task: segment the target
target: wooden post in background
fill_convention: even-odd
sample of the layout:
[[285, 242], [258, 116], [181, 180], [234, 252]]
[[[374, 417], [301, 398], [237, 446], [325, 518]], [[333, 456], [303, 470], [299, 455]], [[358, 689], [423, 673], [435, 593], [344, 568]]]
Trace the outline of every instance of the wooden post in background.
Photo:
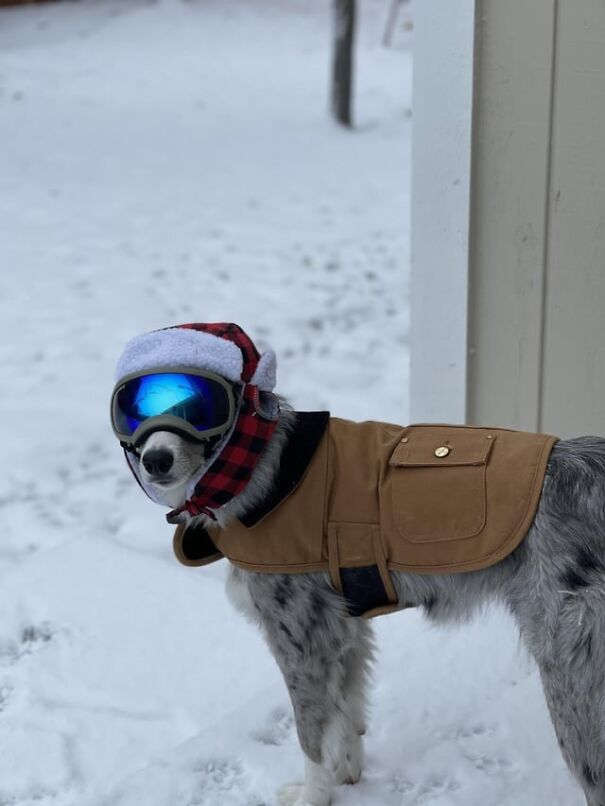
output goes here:
[[333, 0], [334, 36], [331, 104], [333, 114], [336, 120], [343, 125], [352, 127], [352, 101], [354, 58], [354, 41], [356, 17], [356, 0]]

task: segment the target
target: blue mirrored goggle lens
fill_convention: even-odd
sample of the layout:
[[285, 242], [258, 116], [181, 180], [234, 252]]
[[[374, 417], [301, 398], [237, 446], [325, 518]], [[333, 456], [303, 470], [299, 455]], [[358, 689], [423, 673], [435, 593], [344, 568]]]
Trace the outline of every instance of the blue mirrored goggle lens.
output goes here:
[[215, 380], [185, 373], [158, 373], [135, 378], [125, 383], [114, 396], [112, 413], [114, 426], [119, 433], [126, 435], [132, 435], [142, 422], [152, 417], [163, 415], [170, 415], [184, 420], [198, 430], [203, 431], [224, 425], [229, 421], [230, 409], [229, 396], [225, 387]]

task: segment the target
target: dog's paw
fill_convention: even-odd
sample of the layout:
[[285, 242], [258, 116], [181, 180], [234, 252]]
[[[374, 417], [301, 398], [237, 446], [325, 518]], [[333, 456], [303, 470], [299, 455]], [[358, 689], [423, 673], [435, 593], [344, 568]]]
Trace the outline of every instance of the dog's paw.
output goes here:
[[335, 775], [335, 780], [337, 785], [353, 785], [359, 782], [362, 772], [362, 761], [360, 757], [356, 755], [349, 757], [348, 754], [346, 760], [342, 762], [337, 769]]
[[328, 802], [323, 801], [319, 803], [309, 801], [304, 798], [304, 786], [301, 784], [284, 785], [278, 792], [277, 801], [277, 806], [327, 806]]
[[346, 744], [344, 757], [337, 767], [335, 776], [337, 784], [355, 784], [360, 780], [363, 764], [363, 743], [361, 737], [354, 733]]

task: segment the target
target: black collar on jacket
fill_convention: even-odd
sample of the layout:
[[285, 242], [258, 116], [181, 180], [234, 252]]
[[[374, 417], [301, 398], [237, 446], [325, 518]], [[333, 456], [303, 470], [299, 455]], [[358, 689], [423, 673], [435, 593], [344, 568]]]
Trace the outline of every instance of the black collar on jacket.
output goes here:
[[262, 501], [251, 508], [239, 519], [243, 525], [249, 528], [254, 526], [287, 498], [299, 484], [326, 430], [330, 416], [329, 412], [297, 412], [295, 425], [283, 450], [278, 471], [271, 488]]

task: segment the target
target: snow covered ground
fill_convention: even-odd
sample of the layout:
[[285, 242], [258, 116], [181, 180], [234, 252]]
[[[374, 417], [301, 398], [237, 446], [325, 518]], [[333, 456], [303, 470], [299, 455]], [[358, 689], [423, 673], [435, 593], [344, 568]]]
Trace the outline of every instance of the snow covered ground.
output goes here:
[[[277, 787], [302, 775], [287, 693], [260, 636], [229, 607], [223, 592], [224, 566], [186, 570], [173, 559], [164, 515], [135, 487], [108, 427], [107, 406], [115, 361], [125, 340], [138, 332], [183, 321], [232, 319], [278, 350], [280, 389], [300, 408], [327, 408], [340, 416], [407, 421], [407, 303], [411, 39], [402, 29], [390, 51], [379, 47], [388, 2], [363, 0], [357, 94], [357, 129], [353, 134], [333, 126], [326, 115], [330, 20], [328, 0], [189, 0], [83, 0], [0, 12], [0, 358], [3, 471], [0, 478], [0, 805], [13, 806], [270, 806]], [[534, 668], [520, 649], [508, 617], [497, 612], [468, 627], [446, 632], [428, 628], [417, 613], [405, 612], [375, 622], [380, 647], [366, 772], [358, 787], [338, 789], [335, 804], [397, 806], [579, 806], [583, 801], [559, 757]]]

